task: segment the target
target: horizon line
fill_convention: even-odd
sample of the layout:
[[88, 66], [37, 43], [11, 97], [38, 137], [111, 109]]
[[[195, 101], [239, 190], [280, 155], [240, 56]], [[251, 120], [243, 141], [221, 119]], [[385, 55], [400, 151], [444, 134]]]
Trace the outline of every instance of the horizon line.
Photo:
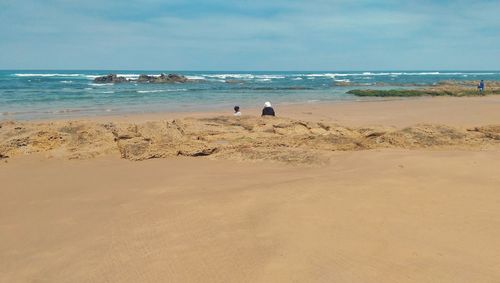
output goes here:
[[315, 70], [248, 70], [208, 70], [170, 69], [115, 69], [95, 68], [70, 69], [62, 68], [64, 69], [46, 68], [35, 68], [31, 69], [27, 68], [17, 69], [7, 69], [0, 68], [0, 71], [161, 71], [184, 72], [359, 72], [363, 71], [368, 72], [381, 72], [398, 71], [407, 72], [409, 71], [414, 72], [418, 71], [439, 72], [462, 71], [487, 72], [500, 72], [500, 69], [496, 70], [490, 69], [483, 69], [479, 70], [475, 69], [356, 69], [348, 70], [344, 69], [332, 70], [321, 69]]

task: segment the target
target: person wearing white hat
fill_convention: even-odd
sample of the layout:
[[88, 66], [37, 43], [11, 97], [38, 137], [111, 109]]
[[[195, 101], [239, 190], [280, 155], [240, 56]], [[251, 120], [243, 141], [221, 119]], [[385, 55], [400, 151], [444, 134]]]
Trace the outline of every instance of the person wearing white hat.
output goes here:
[[262, 116], [275, 116], [275, 112], [270, 102], [265, 102], [264, 107], [262, 111]]
[[238, 106], [234, 106], [234, 111], [233, 115], [236, 116], [241, 116], [240, 107]]

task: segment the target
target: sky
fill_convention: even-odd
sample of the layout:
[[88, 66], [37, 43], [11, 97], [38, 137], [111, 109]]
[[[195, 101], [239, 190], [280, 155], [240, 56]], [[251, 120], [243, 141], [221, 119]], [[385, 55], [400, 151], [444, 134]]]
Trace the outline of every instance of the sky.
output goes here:
[[249, 0], [162, 0], [0, 0], [0, 69], [95, 69], [120, 70], [292, 70], [500, 70], [500, 0], [455, 1], [447, 0], [410, 0], [406, 1], [384, 0]]

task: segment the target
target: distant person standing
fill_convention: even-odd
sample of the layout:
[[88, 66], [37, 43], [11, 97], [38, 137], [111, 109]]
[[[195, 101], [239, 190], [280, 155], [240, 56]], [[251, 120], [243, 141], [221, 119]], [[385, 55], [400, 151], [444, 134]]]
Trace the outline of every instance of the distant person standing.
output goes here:
[[275, 116], [275, 112], [270, 102], [265, 102], [264, 107], [262, 111], [262, 116]]
[[485, 87], [484, 83], [484, 79], [483, 81], [482, 79], [478, 85], [478, 89], [480, 94], [483, 95], [484, 87]]
[[237, 116], [241, 116], [240, 107], [238, 106], [234, 106], [234, 114], [232, 115]]

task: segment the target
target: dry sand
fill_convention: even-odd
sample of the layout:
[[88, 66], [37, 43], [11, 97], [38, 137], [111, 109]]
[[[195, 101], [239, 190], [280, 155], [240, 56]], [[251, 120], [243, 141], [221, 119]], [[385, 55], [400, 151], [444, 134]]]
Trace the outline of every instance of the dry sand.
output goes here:
[[[269, 141], [282, 139], [284, 153], [306, 151], [312, 144], [297, 144], [304, 136], [313, 137], [314, 156], [327, 156], [328, 162], [301, 163], [294, 159], [279, 159], [273, 150], [278, 144], [261, 148], [267, 155], [250, 155], [266, 161], [247, 162], [249, 155], [240, 154], [237, 162], [225, 154], [202, 157], [172, 157], [134, 162], [118, 158], [121, 152], [115, 143], [102, 142], [110, 146], [108, 154], [82, 155], [79, 160], [66, 160], [72, 149], [79, 148], [73, 139], [76, 132], [65, 128], [65, 143], [57, 141], [51, 150], [40, 145], [47, 143], [46, 135], [37, 136], [32, 124], [24, 124], [31, 148], [41, 147], [27, 155], [22, 151], [12, 151], [13, 157], [0, 162], [0, 282], [500, 282], [500, 150], [496, 134], [500, 119], [500, 99], [488, 98], [443, 98], [324, 105], [288, 106], [278, 112], [293, 118], [271, 123], [273, 130], [246, 132]], [[365, 148], [322, 148], [330, 143], [316, 140], [313, 129], [297, 127], [297, 119], [304, 123], [339, 123], [331, 129], [345, 129], [344, 137], [354, 136], [372, 142]], [[117, 125], [138, 122], [140, 135], [123, 140], [158, 138], [145, 121], [159, 118], [156, 114], [149, 117], [108, 119]], [[215, 136], [222, 135], [233, 142], [227, 129], [241, 126], [228, 126], [227, 120], [210, 120]], [[204, 119], [181, 119], [190, 131], [208, 122]], [[390, 146], [379, 140], [386, 135], [404, 143]], [[360, 136], [366, 128], [387, 130], [381, 134]], [[42, 123], [46, 129], [61, 129], [59, 123]], [[248, 118], [251, 125], [258, 125], [259, 118]], [[341, 139], [346, 145], [360, 141]], [[104, 121], [84, 121], [94, 126]], [[218, 142], [217, 146], [225, 148], [228, 144]]]

